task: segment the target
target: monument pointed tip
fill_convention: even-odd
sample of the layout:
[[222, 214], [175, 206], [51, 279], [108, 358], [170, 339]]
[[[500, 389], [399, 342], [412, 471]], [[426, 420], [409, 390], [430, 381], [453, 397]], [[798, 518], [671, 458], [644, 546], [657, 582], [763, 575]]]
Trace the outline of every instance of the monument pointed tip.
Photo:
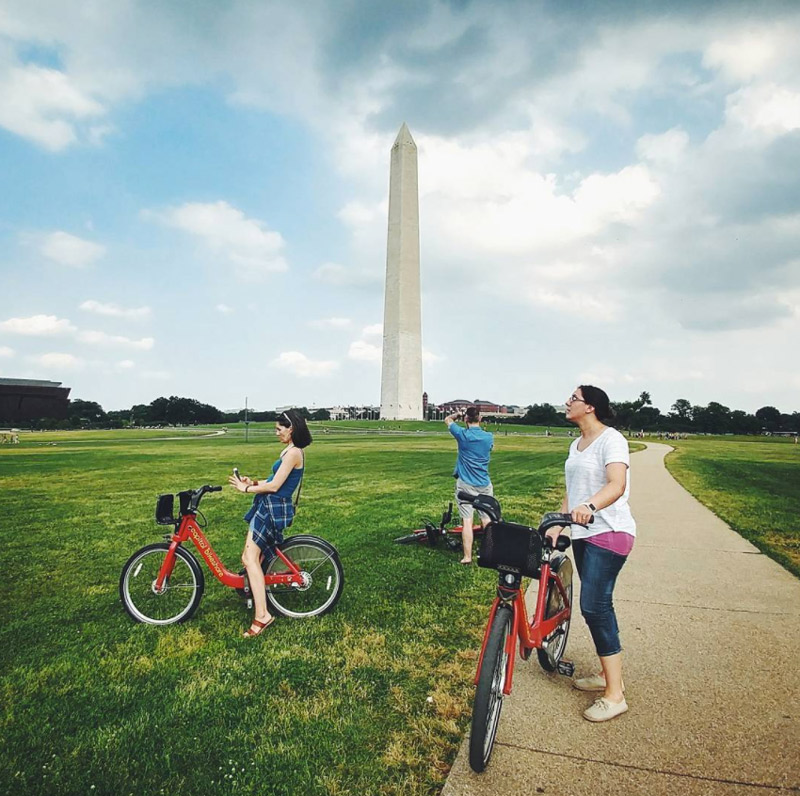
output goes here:
[[395, 145], [399, 144], [410, 143], [415, 146], [415, 143], [413, 138], [406, 123], [404, 121], [395, 140]]

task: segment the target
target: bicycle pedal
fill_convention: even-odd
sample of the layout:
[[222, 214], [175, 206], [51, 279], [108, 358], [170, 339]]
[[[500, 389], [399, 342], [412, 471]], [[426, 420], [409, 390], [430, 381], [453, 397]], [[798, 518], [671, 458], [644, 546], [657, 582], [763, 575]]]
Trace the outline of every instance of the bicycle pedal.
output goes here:
[[570, 661], [562, 660], [557, 665], [557, 670], [559, 674], [569, 677], [573, 676], [575, 668], [574, 664]]

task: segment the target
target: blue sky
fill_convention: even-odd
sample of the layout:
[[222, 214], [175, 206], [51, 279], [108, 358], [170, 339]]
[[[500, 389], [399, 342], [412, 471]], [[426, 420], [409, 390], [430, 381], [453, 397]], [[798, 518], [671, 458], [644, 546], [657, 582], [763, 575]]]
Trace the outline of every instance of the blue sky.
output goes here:
[[400, 124], [407, 122], [419, 148], [425, 388], [434, 401], [479, 397], [505, 403], [562, 402], [577, 383], [596, 383], [620, 401], [648, 390], [663, 412], [678, 398], [751, 410], [771, 403], [786, 412], [800, 410], [800, 182], [800, 13], [795, 4], [681, 3], [391, 2], [76, 2], [2, 0], [0, 21], [0, 376], [62, 380], [78, 396], [114, 409], [172, 394], [185, 395], [228, 409], [249, 405], [378, 403], [389, 153]]

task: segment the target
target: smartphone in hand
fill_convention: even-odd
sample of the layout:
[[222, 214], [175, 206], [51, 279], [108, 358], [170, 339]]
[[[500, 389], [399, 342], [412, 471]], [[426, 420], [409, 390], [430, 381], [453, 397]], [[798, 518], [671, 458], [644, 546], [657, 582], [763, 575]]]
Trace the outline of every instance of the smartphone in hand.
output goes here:
[[234, 466], [233, 470], [233, 474], [235, 478], [241, 480], [238, 468]]

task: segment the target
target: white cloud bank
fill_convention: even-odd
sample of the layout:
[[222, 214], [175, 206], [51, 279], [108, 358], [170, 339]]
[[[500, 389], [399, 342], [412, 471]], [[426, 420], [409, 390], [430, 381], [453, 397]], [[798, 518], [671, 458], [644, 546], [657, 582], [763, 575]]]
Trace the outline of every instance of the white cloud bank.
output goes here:
[[0, 62], [0, 126], [37, 144], [50, 151], [60, 151], [79, 140], [76, 122], [100, 116], [105, 112], [103, 106], [75, 84], [71, 78], [63, 72], [31, 64], [24, 65], [4, 64]]
[[143, 211], [143, 217], [155, 219], [163, 224], [180, 230], [201, 241], [214, 257], [221, 259], [225, 265], [232, 265], [238, 277], [245, 281], [260, 280], [269, 274], [286, 271], [289, 267], [281, 252], [286, 243], [280, 233], [269, 229], [263, 221], [246, 217], [243, 212], [223, 200], [212, 203], [200, 203], [192, 202], [158, 211]]
[[80, 309], [85, 311], [104, 316], [134, 319], [144, 318], [151, 314], [151, 310], [148, 306], [144, 306], [136, 308], [124, 308], [112, 303], [104, 303], [93, 300], [87, 300], [80, 304]]
[[100, 244], [89, 241], [59, 230], [48, 234], [43, 237], [39, 252], [49, 259], [62, 265], [78, 268], [82, 268], [92, 264], [103, 257], [106, 252], [106, 248]]
[[58, 336], [75, 333], [76, 329], [68, 319], [60, 319], [56, 316], [40, 314], [24, 318], [11, 318], [0, 323], [0, 330], [26, 336]]
[[318, 361], [312, 360], [302, 353], [297, 351], [282, 352], [273, 362], [272, 365], [293, 375], [300, 378], [311, 378], [328, 376], [338, 369], [339, 363], [335, 361]]

